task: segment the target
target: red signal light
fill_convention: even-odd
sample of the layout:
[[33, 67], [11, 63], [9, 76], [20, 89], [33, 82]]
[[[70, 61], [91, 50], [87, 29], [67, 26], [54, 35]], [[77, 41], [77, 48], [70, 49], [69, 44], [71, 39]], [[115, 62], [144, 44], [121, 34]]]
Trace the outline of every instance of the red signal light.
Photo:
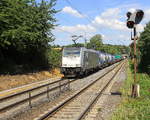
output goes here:
[[128, 21], [127, 24], [128, 29], [129, 28], [133, 28], [134, 26], [134, 22], [132, 21]]

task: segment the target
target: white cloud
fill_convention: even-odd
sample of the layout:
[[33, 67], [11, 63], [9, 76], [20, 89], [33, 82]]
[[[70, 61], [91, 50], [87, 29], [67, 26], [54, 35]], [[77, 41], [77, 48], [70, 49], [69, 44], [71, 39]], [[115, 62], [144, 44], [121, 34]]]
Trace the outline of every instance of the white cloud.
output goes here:
[[110, 8], [112, 9], [108, 9], [100, 15], [95, 17], [94, 21], [93, 22], [94, 25], [98, 27], [105, 27], [109, 29], [121, 30], [125, 30], [126, 31], [127, 29], [124, 21], [123, 23], [120, 19], [121, 18], [120, 15], [121, 17], [120, 12], [122, 11], [118, 8]]
[[102, 16], [97, 16], [93, 22], [96, 26], [105, 27], [109, 28], [108, 29], [112, 28], [110, 29], [121, 30], [127, 30], [125, 23], [120, 21], [121, 20], [115, 19], [104, 19], [100, 17]]
[[101, 36], [102, 36], [102, 39], [106, 37], [103, 33]]
[[112, 18], [119, 18], [120, 9], [118, 8], [111, 8], [109, 9], [108, 9], [101, 14], [101, 17], [104, 18], [109, 18], [107, 19]]
[[82, 18], [86, 16], [81, 15], [78, 11], [74, 9], [69, 6], [67, 6], [63, 8], [62, 11], [62, 12], [70, 14], [76, 17]]
[[135, 12], [136, 9], [134, 8], [129, 8], [129, 10], [128, 11], [132, 13]]
[[138, 32], [142, 32], [144, 29], [145, 25], [139, 24], [137, 26], [137, 30]]
[[145, 10], [146, 17], [147, 16], [149, 15], [150, 17], [150, 9], [149, 9]]
[[[127, 28], [125, 22], [120, 21], [119, 19], [119, 15], [121, 11], [119, 8], [110, 8], [112, 9], [108, 9], [102, 13], [98, 16], [96, 16], [94, 20], [93, 19], [92, 23], [86, 25], [80, 24], [73, 26], [61, 26], [58, 28], [64, 31], [71, 32], [73, 33], [74, 32], [97, 32], [95, 31], [99, 29], [99, 28], [103, 29], [104, 27], [108, 29], [120, 30], [127, 31]], [[81, 15], [77, 13], [78, 12], [74, 10], [70, 7], [66, 7], [62, 10], [65, 12], [70, 12], [70, 14], [73, 14], [77, 16], [77, 15]]]
[[143, 12], [145, 12], [144, 19], [145, 22], [149, 22], [150, 20], [150, 9], [148, 9]]
[[116, 33], [113, 35], [109, 34], [104, 36], [106, 37], [103, 38], [103, 42], [107, 44], [121, 45], [129, 45], [132, 41], [130, 39], [130, 33], [125, 32], [127, 33], [121, 32], [121, 34], [118, 33], [117, 35]]
[[83, 25], [79, 24], [75, 26], [59, 26], [55, 28], [59, 31], [60, 30], [69, 32], [73, 34], [76, 32], [77, 33], [81, 33], [88, 32], [86, 33], [92, 32], [96, 32], [96, 29], [94, 27], [89, 24], [87, 25]]
[[[126, 26], [126, 12], [129, 11], [133, 12], [135, 10], [133, 5], [129, 7], [125, 6], [123, 10], [123, 7], [114, 8], [108, 9], [103, 12], [95, 17], [92, 22], [86, 25], [84, 24], [78, 24], [74, 26], [59, 26], [55, 29], [59, 32], [60, 32], [60, 30], [69, 32], [73, 34], [80, 34], [84, 35], [84, 32], [88, 33], [86, 35], [87, 39], [88, 39], [93, 36], [93, 35], [98, 33], [102, 35], [104, 43], [119, 44], [125, 44], [127, 45], [131, 43], [130, 36], [130, 28], [129, 30]], [[144, 24], [145, 22], [150, 20], [150, 9], [148, 9], [143, 12], [145, 12], [145, 16], [143, 21], [141, 22], [142, 24], [137, 25], [137, 32], [142, 32], [144, 28], [143, 22]], [[63, 12], [68, 13], [77, 17], [81, 17], [79, 13], [75, 10], [74, 10], [70, 7], [65, 7], [63, 10]], [[84, 17], [86, 17], [85, 15]]]
[[[99, 15], [95, 17], [93, 21], [90, 23], [86, 25], [82, 24], [80, 24], [73, 26], [60, 26], [56, 27], [56, 30], [54, 30], [60, 32], [64, 31], [74, 34], [83, 34], [83, 36], [86, 31], [87, 34], [86, 35], [87, 39], [91, 39], [89, 38], [91, 37], [98, 32], [98, 30], [106, 29], [110, 30], [110, 29], [114, 31], [116, 30], [116, 31], [120, 30], [118, 31], [126, 31], [128, 30], [124, 21], [123, 23], [120, 19], [120, 14], [121, 10], [117, 8], [110, 8], [112, 9], [108, 9]], [[121, 39], [121, 37], [119, 36], [114, 36], [115, 38], [112, 38], [112, 34], [108, 35], [106, 36], [105, 34], [101, 33], [99, 33], [103, 35], [102, 36], [105, 44], [106, 43], [110, 43], [108, 42], [112, 43], [116, 41], [115, 39], [116, 38], [117, 39]]]

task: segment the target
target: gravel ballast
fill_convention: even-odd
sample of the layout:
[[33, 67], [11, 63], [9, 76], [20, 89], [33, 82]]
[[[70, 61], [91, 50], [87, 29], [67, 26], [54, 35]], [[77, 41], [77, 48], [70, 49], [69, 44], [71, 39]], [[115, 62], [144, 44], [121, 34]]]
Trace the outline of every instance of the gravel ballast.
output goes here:
[[70, 87], [71, 85], [71, 90], [65, 91], [61, 93], [61, 95], [59, 94], [59, 90], [55, 91], [55, 93], [51, 95], [50, 99], [48, 100], [46, 96], [42, 98], [40, 98], [39, 102], [32, 105], [32, 109], [31, 109], [28, 107], [27, 106], [23, 108], [21, 108], [15, 111], [11, 111], [6, 114], [5, 115], [2, 119], [3, 120], [32, 120], [36, 117], [43, 112], [47, 110], [53, 106], [57, 103], [61, 101], [76, 91], [84, 86], [88, 83], [91, 82], [108, 71], [109, 70], [116, 65], [117, 64], [113, 65], [97, 72], [91, 75], [76, 81], [72, 83], [71, 83]]

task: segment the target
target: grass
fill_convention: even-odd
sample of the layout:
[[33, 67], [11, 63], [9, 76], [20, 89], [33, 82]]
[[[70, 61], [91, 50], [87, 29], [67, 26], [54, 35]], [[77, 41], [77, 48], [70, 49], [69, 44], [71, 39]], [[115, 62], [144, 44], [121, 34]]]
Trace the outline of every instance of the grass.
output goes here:
[[60, 69], [56, 68], [54, 69], [53, 69], [50, 71], [42, 71], [34, 73], [29, 74], [25, 74], [11, 75], [0, 75], [0, 91], [8, 89], [13, 88], [24, 85], [29, 84], [35, 82], [42, 81], [40, 80], [45, 80], [51, 78], [60, 77], [64, 76], [60, 73]]
[[128, 76], [127, 79], [124, 84], [123, 89], [122, 87], [121, 91], [123, 95], [122, 96], [122, 101], [115, 112], [114, 113], [112, 117], [112, 120], [150, 120], [150, 76], [149, 76], [146, 74], [139, 73], [137, 74], [138, 82], [140, 86], [140, 97], [135, 99], [130, 97], [131, 95], [131, 85], [133, 82], [133, 73], [131, 69], [131, 67], [129, 67], [127, 71], [128, 72]]

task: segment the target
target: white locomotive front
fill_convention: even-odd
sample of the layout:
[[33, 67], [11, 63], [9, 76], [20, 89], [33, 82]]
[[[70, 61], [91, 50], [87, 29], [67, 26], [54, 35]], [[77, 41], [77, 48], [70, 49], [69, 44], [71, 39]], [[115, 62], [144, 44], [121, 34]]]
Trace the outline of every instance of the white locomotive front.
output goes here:
[[72, 67], [73, 68], [77, 67], [81, 67], [81, 53], [80, 55], [81, 51], [81, 48], [65, 48], [63, 49], [62, 62], [62, 67], [68, 68]]
[[61, 71], [65, 76], [69, 77], [73, 77], [79, 75], [80, 75], [80, 76], [85, 74], [89, 72], [90, 71], [97, 69], [98, 69], [99, 65], [99, 56], [97, 51], [84, 48], [84, 47], [79, 48], [77, 47], [71, 47], [69, 48], [64, 48], [62, 54], [62, 64]]

